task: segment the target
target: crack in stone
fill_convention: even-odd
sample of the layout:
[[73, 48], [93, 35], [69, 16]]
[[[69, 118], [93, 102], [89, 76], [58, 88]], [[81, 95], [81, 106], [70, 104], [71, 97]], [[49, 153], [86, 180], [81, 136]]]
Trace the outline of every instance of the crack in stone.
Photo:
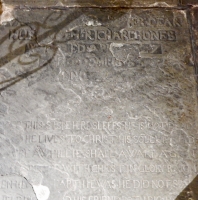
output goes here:
[[[12, 174], [15, 175], [20, 176], [26, 180], [32, 188], [37, 200], [39, 200], [37, 197], [37, 195], [35, 191], [34, 186], [29, 182], [27, 178], [18, 174]], [[37, 37], [36, 36], [35, 41], [39, 47], [47, 47], [45, 48], [49, 47], [53, 47], [51, 45], [43, 44], [43, 45], [39, 43], [39, 41]], [[118, 59], [114, 54], [114, 52], [112, 48], [110, 50], [112, 54], [115, 58], [119, 60], [119, 57]], [[3, 11], [2, 6], [2, 2], [0, 5], [0, 13], [4, 12]], [[123, 47], [122, 46], [122, 44], [117, 44], [117, 46], [115, 44], [114, 47]], [[28, 26], [32, 29], [32, 28], [29, 24], [25, 24]], [[160, 6], [158, 5], [156, 4], [156, 6]], [[43, 9], [45, 8], [43, 7], [42, 7]], [[120, 60], [121, 62], [122, 60], [122, 59]]]
[[8, 176], [6, 177], [11, 176], [15, 176], [20, 177], [26, 180], [27, 182], [30, 186], [31, 187], [36, 199], [39, 200], [37, 197], [36, 193], [33, 186], [26, 177], [25, 177], [20, 174], [10, 173], [12, 174], [8, 174], [0, 175], [1, 177], [5, 177]]

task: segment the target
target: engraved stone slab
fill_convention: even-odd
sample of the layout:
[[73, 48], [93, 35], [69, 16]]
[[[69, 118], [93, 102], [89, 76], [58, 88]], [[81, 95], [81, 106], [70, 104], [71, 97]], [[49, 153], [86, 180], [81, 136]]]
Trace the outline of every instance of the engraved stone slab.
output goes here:
[[140, 7], [138, 6], [142, 7], [147, 6], [151, 7], [166, 6], [164, 7], [176, 6], [178, 2], [176, 1], [178, 0], [146, 0], [142, 1], [136, 0], [108, 0], [110, 1], [102, 0], [41, 0], [16, 0], [18, 1], [12, 0], [3, 0], [4, 3], [7, 4], [19, 6], [34, 6], [38, 7], [45, 6], [45, 7], [52, 6], [68, 6], [91, 7], [133, 7], [131, 6]]
[[197, 108], [196, 85], [192, 51], [186, 12], [182, 10], [146, 9], [117, 9], [69, 8], [65, 10], [14, 10], [14, 20], [1, 26], [0, 77], [1, 86], [0, 105], [0, 113], [1, 117], [0, 126], [0, 147], [1, 151], [0, 172], [2, 176], [15, 174], [26, 179], [32, 186], [38, 200], [56, 199], [61, 200], [174, 200], [178, 195], [194, 178], [197, 174]]

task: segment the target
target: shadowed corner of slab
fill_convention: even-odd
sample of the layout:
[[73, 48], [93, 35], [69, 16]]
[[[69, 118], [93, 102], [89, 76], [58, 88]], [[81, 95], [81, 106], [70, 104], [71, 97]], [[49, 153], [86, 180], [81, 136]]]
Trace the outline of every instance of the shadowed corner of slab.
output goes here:
[[[20, 81], [37, 72], [48, 65], [53, 59], [55, 56], [57, 51], [57, 47], [52, 44], [53, 45], [40, 45], [37, 43], [42, 43], [42, 39], [43, 40], [48, 36], [50, 36], [54, 34], [54, 30], [57, 31], [66, 26], [70, 23], [76, 18], [78, 18], [81, 14], [81, 12], [76, 12], [69, 15], [63, 20], [59, 23], [57, 23], [51, 30], [47, 29], [44, 33], [40, 35], [35, 37], [37, 45], [35, 45], [35, 48], [49, 48], [53, 50], [53, 55], [45, 62], [41, 65], [37, 67], [32, 70], [23, 72], [21, 74], [11, 78], [4, 80], [0, 82], [0, 92], [1, 92], [15, 84]], [[26, 48], [28, 45], [26, 44], [22, 45], [21, 45], [17, 48], [13, 50], [9, 49], [10, 54], [9, 52], [6, 56], [0, 57], [0, 68], [11, 61], [19, 56], [22, 56], [22, 54], [20, 55], [21, 50]], [[4, 43], [9, 37], [9, 33], [0, 40], [0, 45]], [[40, 28], [38, 27], [43, 25], [37, 22], [33, 22], [28, 25], [35, 24], [37, 25], [37, 29], [38, 29]], [[9, 48], [13, 46], [15, 41], [13, 41], [9, 46]], [[30, 47], [31, 45], [32, 40], [29, 44]], [[45, 18], [47, 19], [50, 17], [48, 16]]]
[[[37, 43], [36, 47], [34, 48], [40, 48], [38, 47], [45, 48], [50, 48], [54, 51], [53, 56], [40, 66], [32, 70], [27, 72], [27, 71], [21, 73], [21, 74], [11, 78], [7, 78], [7, 79], [0, 82], [0, 92], [1, 92], [13, 85], [24, 79], [37, 72], [38, 73], [41, 69], [45, 67], [52, 61], [55, 56], [58, 49], [57, 45], [61, 42], [53, 41], [51, 45], [47, 45], [39, 46], [46, 38], [58, 33], [59, 31], [71, 23], [75, 20], [79, 18], [82, 14], [88, 16], [88, 18], [92, 19], [97, 20], [102, 23], [113, 21], [125, 14], [126, 10], [121, 10], [117, 8], [108, 9], [94, 8], [96, 9], [82, 8], [75, 8], [70, 14], [65, 17], [64, 18], [65, 13], [64, 9], [60, 11], [60, 16], [62, 16], [64, 20], [58, 21], [57, 19], [57, 22], [54, 26], [50, 28], [51, 29], [47, 28], [45, 29], [47, 30], [40, 35], [36, 35], [35, 37], [35, 41], [33, 42]], [[28, 44], [23, 44], [23, 43], [17, 48], [13, 50], [12, 48], [14, 45], [15, 41], [11, 41], [13, 42], [9, 45], [9, 52], [6, 56], [0, 57], [0, 68], [4, 66], [6, 64], [10, 62], [17, 57], [22, 55], [24, 53], [19, 53], [28, 46], [26, 45]], [[31, 24], [37, 25], [35, 30], [37, 34], [40, 27], [44, 28], [45, 24], [38, 22], [29, 22], [31, 23], [25, 25], [31, 26]], [[0, 39], [0, 45], [1, 45], [9, 38], [9, 34], [7, 34]], [[45, 22], [51, 18], [51, 12], [46, 18]], [[23, 27], [25, 23], [21, 22], [20, 22]], [[31, 42], [30, 41], [29, 46], [31, 46]], [[17, 27], [18, 30], [21, 27]], [[80, 6], [80, 1], [79, 4]], [[31, 20], [31, 15], [30, 18]]]
[[179, 194], [175, 200], [198, 200], [198, 174], [193, 181]]

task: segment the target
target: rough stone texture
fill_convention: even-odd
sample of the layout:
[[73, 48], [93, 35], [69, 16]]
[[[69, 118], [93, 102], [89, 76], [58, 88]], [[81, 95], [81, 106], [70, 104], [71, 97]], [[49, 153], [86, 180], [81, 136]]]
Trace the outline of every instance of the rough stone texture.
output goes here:
[[[195, 7], [189, 11], [189, 16], [190, 20], [189, 20], [192, 25], [192, 31], [191, 29], [192, 37], [192, 45], [194, 57], [195, 72], [196, 78], [198, 81], [197, 77], [198, 73], [198, 37], [198, 17], [198, 8], [196, 7]], [[177, 200], [185, 200], [187, 199], [194, 200], [198, 199], [198, 189], [197, 191], [198, 185], [198, 176], [196, 176], [196, 177], [180, 194], [176, 199]], [[193, 3], [197, 3], [195, 0]], [[192, 1], [191, 2], [192, 4]]]
[[192, 9], [191, 8], [190, 14], [192, 26], [192, 46], [194, 50], [193, 53], [194, 51], [194, 60], [196, 68], [196, 76], [198, 73], [198, 8], [196, 7]]
[[11, 175], [7, 176], [0, 176], [0, 199], [3, 200], [13, 200], [18, 199], [16, 200], [22, 199], [26, 200], [28, 199], [35, 200], [37, 199], [32, 186], [24, 177], [22, 177], [15, 175]]
[[186, 199], [190, 200], [194, 200], [198, 199], [198, 192], [197, 188], [198, 182], [198, 176], [184, 189], [176, 199], [177, 200], [186, 200]]
[[198, 3], [198, 1], [196, 0], [180, 0], [180, 4], [183, 5], [197, 5]]
[[2, 4], [0, 0], [0, 16], [2, 13]]
[[[197, 175], [197, 162], [198, 158], [197, 145], [197, 88], [193, 53], [191, 47], [190, 27], [188, 23], [186, 11], [174, 9], [129, 9], [69, 8], [64, 10], [30, 9], [23, 10], [17, 9], [13, 11], [14, 20], [3, 24], [0, 28], [0, 42], [1, 46], [0, 57], [0, 93], [0, 153], [0, 172], [2, 178], [13, 175], [25, 179], [32, 187], [38, 200], [169, 200], [174, 200], [180, 193]], [[13, 200], [17, 199], [14, 190], [9, 193]], [[23, 200], [27, 194], [23, 194]]]
[[117, 7], [134, 7], [132, 6], [139, 7], [145, 7], [143, 6], [152, 7], [161, 7], [177, 6], [177, 0], [147, 0], [143, 1], [135, 0], [107, 0], [109, 1], [103, 0], [56, 0], [9, 0], [4, 0], [3, 2], [7, 4], [15, 5], [19, 6], [34, 6], [38, 7], [43, 6], [49, 7], [47, 6], [68, 6], [91, 7]]

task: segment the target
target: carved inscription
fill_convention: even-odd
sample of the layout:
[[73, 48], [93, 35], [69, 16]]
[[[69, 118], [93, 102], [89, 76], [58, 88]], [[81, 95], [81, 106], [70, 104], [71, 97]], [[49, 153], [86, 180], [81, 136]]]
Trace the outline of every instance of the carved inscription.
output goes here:
[[137, 15], [129, 18], [128, 23], [128, 27], [132, 28], [133, 27], [173, 27], [177, 28], [178, 27], [182, 27], [182, 19], [177, 17], [175, 18], [169, 19], [165, 17], [160, 17], [148, 16], [148, 18], [142, 18]]
[[129, 41], [127, 42], [136, 41], [175, 41], [176, 39], [176, 34], [174, 30], [146, 30], [138, 31], [123, 29], [119, 32], [116, 32], [109, 29], [103, 28], [105, 29], [100, 28], [100, 30], [95, 29], [91, 29], [87, 30], [86, 29], [74, 30], [70, 32], [66, 32], [63, 37], [67, 40], [86, 41]]
[[3, 200], [36, 200], [36, 198], [33, 191], [32, 191], [31, 187], [25, 179], [21, 177], [17, 176], [6, 176], [0, 178], [0, 190], [1, 190], [0, 194], [0, 198]]
[[[185, 10], [139, 9], [71, 9], [64, 9], [68, 12], [63, 12], [59, 10], [46, 10], [42, 13], [36, 9], [30, 10], [27, 19], [19, 11], [16, 27], [11, 24], [4, 29], [6, 37], [10, 39], [5, 42], [5, 49], [10, 52], [12, 60], [4, 66], [0, 77], [3, 84], [10, 84], [2, 88], [0, 108], [0, 116], [4, 117], [0, 122], [0, 145], [3, 156], [0, 157], [0, 171], [1, 175], [14, 174], [26, 180], [15, 181], [11, 178], [0, 180], [0, 187], [4, 192], [1, 199], [6, 200], [34, 200], [35, 196], [20, 191], [28, 191], [31, 185], [38, 200], [174, 200], [198, 172], [197, 159], [197, 121], [196, 85], [192, 60], [191, 45]], [[9, 191], [16, 190], [14, 195]]]
[[35, 38], [35, 30], [34, 30], [29, 27], [21, 27], [18, 29], [14, 30], [10, 30], [9, 34], [9, 38], [15, 40], [31, 40]]

